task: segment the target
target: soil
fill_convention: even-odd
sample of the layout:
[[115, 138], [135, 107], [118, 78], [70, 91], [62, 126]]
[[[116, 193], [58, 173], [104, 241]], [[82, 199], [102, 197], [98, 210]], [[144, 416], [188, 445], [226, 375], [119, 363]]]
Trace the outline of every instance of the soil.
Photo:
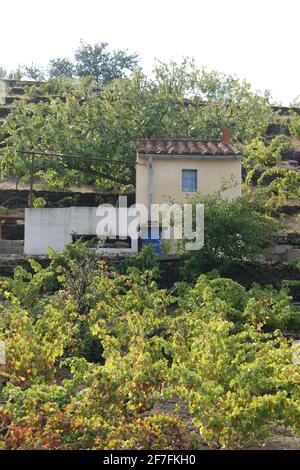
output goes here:
[[[199, 432], [193, 423], [192, 417], [188, 411], [186, 404], [182, 403], [177, 399], [162, 400], [156, 403], [150, 411], [144, 414], [148, 416], [158, 413], [162, 413], [170, 415], [180, 416], [186, 426], [187, 430], [196, 435], [197, 449], [202, 450], [210, 450], [199, 434]], [[275, 427], [271, 436], [261, 443], [251, 443], [245, 446], [244, 450], [300, 450], [300, 437], [293, 436], [290, 431], [282, 427]]]
[[262, 443], [260, 445], [256, 444], [246, 446], [246, 450], [300, 450], [300, 438], [294, 436], [288, 431], [283, 428], [275, 428], [273, 434]]

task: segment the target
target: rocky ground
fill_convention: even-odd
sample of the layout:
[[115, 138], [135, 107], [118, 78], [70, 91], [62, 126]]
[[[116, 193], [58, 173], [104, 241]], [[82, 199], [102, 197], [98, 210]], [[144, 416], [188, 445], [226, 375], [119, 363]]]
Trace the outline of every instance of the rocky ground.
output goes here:
[[255, 444], [247, 446], [246, 449], [255, 450], [300, 450], [300, 438], [292, 436], [289, 432], [282, 428], [274, 429], [274, 433], [260, 445]]
[[[282, 427], [276, 427], [271, 436], [261, 443], [252, 443], [245, 446], [245, 450], [300, 450], [300, 437], [293, 436], [289, 431]], [[170, 399], [168, 400], [162, 400], [155, 404], [152, 410], [144, 415], [151, 415], [157, 413], [162, 413], [174, 415], [178, 414], [183, 420], [186, 425], [186, 428], [197, 435], [197, 448], [201, 450], [208, 450], [210, 449], [201, 439], [197, 430], [192, 421], [191, 415], [188, 413], [187, 406], [174, 399]]]

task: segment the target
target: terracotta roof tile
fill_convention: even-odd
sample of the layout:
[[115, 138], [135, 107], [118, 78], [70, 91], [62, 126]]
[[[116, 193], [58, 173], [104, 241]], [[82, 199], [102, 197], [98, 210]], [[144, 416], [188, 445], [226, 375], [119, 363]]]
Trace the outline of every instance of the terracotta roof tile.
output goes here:
[[231, 155], [240, 155], [240, 152], [237, 147], [230, 143], [219, 141], [206, 141], [195, 139], [139, 139], [137, 143], [137, 150], [139, 154], [145, 154], [143, 155], [152, 154], [177, 155], [218, 155], [222, 156]]

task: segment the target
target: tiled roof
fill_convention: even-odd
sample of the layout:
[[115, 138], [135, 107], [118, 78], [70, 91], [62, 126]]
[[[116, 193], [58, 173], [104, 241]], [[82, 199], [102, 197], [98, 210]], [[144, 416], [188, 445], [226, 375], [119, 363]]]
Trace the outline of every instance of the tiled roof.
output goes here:
[[240, 155], [240, 150], [231, 143], [220, 141], [206, 141], [195, 139], [139, 139], [137, 143], [137, 150], [139, 154], [146, 154], [181, 155], [216, 155], [220, 156], [233, 155]]

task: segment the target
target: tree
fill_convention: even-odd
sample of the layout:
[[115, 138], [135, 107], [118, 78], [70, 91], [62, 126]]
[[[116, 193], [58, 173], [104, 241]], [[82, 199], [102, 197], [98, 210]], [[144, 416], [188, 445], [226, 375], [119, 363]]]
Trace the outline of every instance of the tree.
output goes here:
[[10, 71], [8, 75], [9, 80], [10, 79], [17, 80], [21, 80], [23, 78], [24, 74], [24, 72], [21, 67], [19, 67], [15, 69]]
[[72, 78], [75, 74], [75, 65], [67, 58], [56, 58], [58, 59], [54, 59], [50, 60], [49, 67], [49, 76], [54, 78], [58, 78], [63, 76]]
[[128, 77], [121, 78], [100, 87], [90, 78], [84, 78], [76, 82], [69, 80], [50, 80], [38, 89], [38, 93], [44, 96], [45, 100], [32, 104], [20, 99], [2, 127], [6, 156], [4, 164], [7, 172], [28, 178], [31, 168], [30, 157], [18, 151], [48, 150], [54, 153], [86, 157], [86, 160], [67, 158], [37, 158], [36, 171], [50, 186], [65, 187], [73, 183], [89, 182], [106, 187], [135, 183], [135, 154], [136, 140], [140, 137], [194, 137], [206, 139], [218, 139], [223, 127], [231, 127], [234, 141], [247, 143], [258, 136], [263, 136], [274, 115], [269, 103], [269, 94], [253, 92], [248, 83], [239, 81], [233, 77], [197, 68], [194, 63], [186, 60], [181, 64], [157, 64], [150, 79], [141, 70], [137, 70]]
[[111, 81], [125, 76], [137, 67], [139, 59], [137, 53], [129, 54], [127, 50], [123, 49], [112, 51], [108, 50], [108, 44], [103, 42], [94, 44], [87, 44], [81, 40], [80, 46], [76, 49], [73, 60], [65, 57], [61, 58], [51, 59], [47, 70], [33, 63], [28, 66], [22, 66], [20, 69], [23, 75], [31, 80], [38, 81], [45, 80], [49, 78], [71, 77], [92, 77], [95, 82], [101, 84], [109, 83]]
[[82, 41], [81, 44], [75, 53], [75, 65], [76, 73], [79, 77], [92, 76], [97, 83], [108, 83], [114, 79], [123, 77], [128, 71], [132, 71], [137, 66], [138, 60], [138, 54], [128, 54], [126, 50], [118, 50], [111, 52], [109, 52], [107, 43], [100, 43], [93, 45], [87, 44]]
[[45, 80], [46, 76], [45, 72], [42, 67], [39, 66], [33, 63], [31, 65], [22, 67], [23, 73], [25, 77], [31, 79], [29, 80], [40, 81]]

